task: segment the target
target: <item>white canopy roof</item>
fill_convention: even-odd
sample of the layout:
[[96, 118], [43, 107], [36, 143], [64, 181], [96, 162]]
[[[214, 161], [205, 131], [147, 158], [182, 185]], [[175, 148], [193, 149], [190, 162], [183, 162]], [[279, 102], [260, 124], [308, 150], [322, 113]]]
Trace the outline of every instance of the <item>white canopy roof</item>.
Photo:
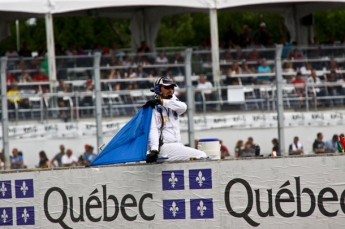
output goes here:
[[89, 9], [98, 8], [121, 7], [132, 7], [134, 6], [143, 8], [146, 7], [175, 7], [192, 8], [207, 9], [215, 7], [214, 1], [210, 0], [153, 0], [149, 1], [145, 0], [51, 0], [51, 8], [50, 12], [54, 14], [55, 13], [60, 13], [74, 11]]

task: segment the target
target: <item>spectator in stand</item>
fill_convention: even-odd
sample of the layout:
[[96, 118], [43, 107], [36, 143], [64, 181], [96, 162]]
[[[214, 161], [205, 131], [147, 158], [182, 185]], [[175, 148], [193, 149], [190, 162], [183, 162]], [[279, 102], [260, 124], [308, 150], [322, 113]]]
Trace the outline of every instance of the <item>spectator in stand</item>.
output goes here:
[[291, 83], [294, 85], [295, 85], [295, 90], [299, 98], [300, 105], [303, 106], [304, 104], [305, 88], [305, 83], [303, 79], [302, 80], [302, 76], [301, 72], [297, 72], [296, 77]]
[[[84, 97], [81, 102], [81, 106], [93, 106], [93, 100], [94, 88], [93, 84], [92, 79], [88, 79], [87, 81], [86, 79], [86, 85], [84, 87], [83, 92], [87, 95], [84, 95]], [[92, 115], [93, 110], [92, 108], [84, 110], [85, 111], [81, 113]]]
[[17, 82], [16, 78], [12, 75], [10, 71], [7, 70], [6, 73], [6, 83], [9, 84]]
[[28, 68], [28, 67], [25, 61], [23, 60], [25, 59], [20, 58], [19, 62], [17, 66], [18, 71], [19, 70], [23, 70]]
[[147, 56], [141, 52], [138, 52], [135, 58], [134, 63], [134, 64], [139, 65], [150, 65], [149, 61], [148, 60], [148, 56]]
[[3, 152], [4, 151], [0, 152], [0, 170], [3, 170], [4, 166], [4, 157], [3, 159], [4, 155], [3, 157]]
[[243, 25], [242, 30], [242, 31], [239, 35], [239, 43], [240, 47], [245, 48], [250, 44], [250, 33], [248, 25]]
[[281, 153], [279, 147], [279, 143], [277, 138], [273, 138], [275, 139], [272, 139], [273, 148], [272, 149], [272, 153], [275, 152], [277, 156], [281, 156]]
[[45, 76], [44, 69], [41, 69], [41, 67], [33, 77], [32, 80], [36, 82], [49, 81], [49, 78], [46, 74]]
[[47, 51], [47, 47], [46, 43], [43, 43], [41, 46], [41, 47], [38, 52], [38, 57], [45, 57], [45, 55]]
[[261, 22], [260, 25], [259, 29], [254, 33], [253, 38], [254, 40], [258, 40], [260, 43], [261, 44], [265, 46], [268, 44], [269, 39], [273, 38], [272, 37], [272, 36], [268, 31], [264, 22]]
[[32, 51], [28, 49], [27, 44], [28, 43], [24, 42], [22, 43], [22, 47], [19, 51], [19, 56], [26, 57], [32, 57]]
[[224, 145], [222, 140], [219, 140], [221, 146], [220, 147], [221, 155], [221, 159], [224, 159], [230, 156], [231, 156], [231, 155], [227, 147]]
[[237, 44], [238, 46], [238, 36], [236, 32], [235, 33], [233, 25], [228, 25], [228, 29], [225, 33], [224, 38], [224, 44], [225, 44], [224, 48], [228, 48], [232, 47], [232, 48], [236, 47]]
[[[54, 167], [62, 167], [63, 163], [62, 165], [62, 158], [65, 154], [65, 147], [64, 145], [60, 145], [59, 150], [60, 148], [60, 152], [57, 153], [51, 161], [50, 164], [54, 166]], [[55, 161], [57, 162], [57, 166], [56, 166]]]
[[[301, 52], [296, 48], [294, 48], [293, 53], [291, 55], [291, 59], [297, 61], [295, 60], [303, 59], [304, 57], [302, 53], [303, 52]], [[302, 67], [303, 66], [303, 62], [294, 62], [293, 67], [294, 65], [294, 69], [298, 69]]]
[[[244, 60], [242, 61], [242, 65], [241, 70], [242, 68], [242, 74], [252, 74], [253, 72], [249, 67], [246, 61]], [[253, 78], [251, 77], [242, 77], [241, 80], [243, 85], [252, 85], [253, 83]]]
[[319, 40], [315, 35], [313, 38], [313, 46], [319, 46], [320, 42], [319, 44]]
[[221, 58], [221, 62], [231, 63], [233, 60], [232, 55], [230, 49], [227, 50], [223, 53], [222, 54], [220, 58]]
[[78, 161], [78, 159], [73, 155], [72, 155], [73, 153], [71, 149], [67, 149], [66, 154], [62, 156], [61, 160], [64, 167], [68, 167], [77, 165]]
[[327, 148], [326, 144], [322, 141], [323, 139], [323, 135], [320, 131], [318, 134], [317, 132], [317, 139], [315, 139], [315, 140], [312, 147], [313, 148], [313, 152], [317, 154], [320, 153], [325, 153], [327, 152]]
[[241, 150], [240, 151], [239, 157], [255, 157], [255, 149], [251, 148], [250, 142], [249, 144], [248, 142], [243, 146], [245, 147]]
[[141, 45], [138, 49], [137, 52], [147, 53], [151, 53], [152, 52], [150, 48], [148, 46], [146, 42], [147, 41], [143, 41], [142, 40]]
[[118, 49], [116, 42], [113, 42], [111, 45], [111, 47], [109, 51], [109, 54], [115, 56], [117, 57], [115, 58], [119, 58], [117, 59], [121, 61], [123, 60], [123, 56], [125, 56], [125, 53], [122, 51]]
[[314, 69], [313, 71], [312, 69], [311, 74], [307, 79], [308, 88], [308, 92], [310, 97], [314, 98], [314, 102], [318, 105], [320, 105], [322, 104], [317, 101], [317, 97], [321, 97], [326, 95], [326, 93], [324, 89], [322, 88], [322, 84], [320, 79], [317, 75], [317, 73]]
[[73, 92], [68, 84], [65, 84], [64, 80], [59, 80], [59, 84], [57, 88], [56, 89], [57, 94], [58, 92], [58, 97], [57, 99], [58, 105], [60, 109], [60, 118], [64, 119], [66, 122], [70, 116], [70, 109], [65, 110], [64, 108], [70, 108], [70, 100], [64, 98], [70, 98], [65, 95], [67, 93]]
[[345, 95], [345, 85], [344, 87], [345, 83], [345, 76], [344, 74], [342, 79], [338, 79], [337, 83], [338, 82], [339, 84], [343, 84], [341, 85], [343, 86], [339, 87], [338, 92], [340, 95]]
[[254, 142], [253, 137], [248, 137], [247, 142], [248, 143], [251, 145], [251, 149], [252, 147], [255, 151], [256, 145]]
[[[145, 72], [143, 66], [139, 65], [137, 69], [137, 73], [136, 73], [138, 77], [138, 78], [143, 79], [147, 79], [149, 75]], [[139, 81], [138, 84], [139, 88], [150, 88], [152, 85], [151, 81], [147, 80], [148, 81]]]
[[90, 145], [89, 144], [85, 144], [84, 147], [84, 153], [81, 155], [84, 161], [84, 158], [87, 158], [89, 155], [89, 147]]
[[[213, 86], [211, 82], [207, 81], [207, 80], [206, 76], [202, 74], [203, 75], [200, 75], [198, 84], [196, 88], [197, 90], [195, 93], [195, 101], [197, 102], [201, 102], [203, 101], [202, 94], [204, 94], [205, 98], [205, 100], [212, 100], [215, 98], [213, 97], [214, 93]], [[199, 104], [197, 106], [196, 104], [197, 110], [201, 110], [203, 105]]]
[[[336, 71], [335, 70], [331, 70], [330, 72], [331, 73], [327, 75], [326, 82], [329, 83], [337, 83], [338, 79], [337, 81]], [[331, 96], [336, 96], [337, 94], [337, 92], [341, 86], [335, 85], [327, 85], [328, 93]]]
[[7, 92], [7, 96], [12, 98], [9, 98], [8, 101], [8, 109], [10, 110], [14, 110], [16, 107], [16, 103], [19, 109], [20, 108], [29, 108], [27, 99], [23, 99], [23, 102], [22, 99], [18, 96], [19, 94], [18, 87], [16, 82], [12, 82], [14, 83], [11, 83], [11, 87], [10, 88]]
[[172, 59], [171, 63], [178, 64], [183, 64], [184, 62], [184, 58], [182, 57], [180, 52], [179, 51], [175, 52], [175, 53]]
[[[249, 62], [255, 61], [259, 62], [260, 60], [260, 56], [255, 48], [254, 50], [247, 55], [247, 61], [251, 61]], [[255, 70], [256, 71], [257, 69], [258, 64], [257, 66], [257, 64], [253, 64], [251, 65]]]
[[100, 53], [101, 55], [105, 52], [104, 51], [101, 44], [99, 43], [97, 43], [94, 48], [93, 51], [94, 55], [96, 53]]
[[[158, 65], [165, 65], [169, 64], [169, 62], [164, 53], [162, 51], [159, 55], [159, 56], [156, 57], [155, 63]], [[157, 69], [160, 71], [164, 74], [166, 73], [167, 69], [167, 67], [161, 67]]]
[[[123, 78], [121, 76], [121, 74], [119, 70], [111, 69], [110, 73], [108, 77], [109, 80], [114, 80]], [[119, 91], [123, 86], [124, 88], [123, 81], [122, 83], [120, 82], [110, 82], [110, 84], [112, 88], [112, 90], [117, 91]]]
[[296, 135], [293, 140], [293, 143], [290, 144], [289, 149], [289, 155], [300, 155], [304, 153], [303, 145], [300, 142], [298, 137]]
[[27, 69], [25, 69], [21, 72], [23, 73], [18, 77], [18, 81], [21, 83], [32, 82], [32, 78], [31, 78], [30, 74], [29, 74]]
[[285, 63], [283, 71], [285, 73], [295, 73], [295, 70], [293, 66], [293, 62], [289, 62]]
[[235, 77], [235, 75], [240, 75], [242, 74], [242, 70], [239, 66], [237, 62], [233, 62], [232, 67], [228, 69], [227, 76], [224, 82], [225, 85], [239, 85], [240, 83], [240, 81], [238, 77]]
[[242, 149], [243, 149], [243, 142], [242, 140], [238, 140], [235, 146], [235, 158], [236, 158], [240, 157]]
[[84, 159], [84, 165], [88, 165], [95, 159], [96, 155], [96, 154], [93, 153], [94, 148], [92, 147], [94, 146], [89, 145], [88, 147], [87, 154], [84, 154], [83, 161]]
[[83, 50], [81, 46], [79, 45], [76, 46], [75, 54], [79, 56], [86, 56], [87, 54], [87, 52]]
[[75, 56], [77, 53], [74, 48], [74, 46], [71, 42], [70, 44], [69, 42], [68, 47], [65, 54], [67, 55], [65, 56]]
[[329, 153], [336, 153], [338, 151], [337, 146], [337, 142], [339, 141], [339, 137], [336, 133], [335, 135], [333, 135], [332, 139], [329, 140], [325, 142], [326, 148], [327, 148], [326, 152]]
[[122, 66], [127, 67], [131, 67], [132, 66], [132, 62], [130, 58], [131, 57], [127, 55], [126, 57], [125, 55], [123, 62], [122, 61]]
[[[257, 72], [260, 73], [272, 73], [272, 69], [271, 68], [268, 64], [267, 60], [263, 60], [261, 65], [258, 68]], [[255, 79], [257, 79], [257, 84], [266, 84], [270, 83], [270, 76], [259, 76]]]
[[286, 41], [284, 36], [280, 36], [279, 40], [279, 44], [282, 44], [283, 45], [282, 56], [283, 59], [289, 58], [291, 54], [292, 48], [292, 44], [286, 42]]
[[[178, 51], [174, 54], [173, 58], [172, 58], [170, 63], [178, 64], [182, 64], [184, 63], [184, 59], [181, 55], [179, 51]], [[182, 75], [184, 75], [184, 68], [178, 67], [173, 67], [171, 68], [173, 76]]]
[[18, 53], [14, 50], [13, 46], [9, 46], [8, 50], [6, 51], [5, 55], [8, 59], [7, 64], [7, 69], [10, 70], [14, 70], [16, 67], [16, 62], [15, 60], [11, 60], [11, 59], [15, 59], [19, 58], [19, 57]]
[[40, 151], [39, 154], [39, 158], [40, 158], [38, 166], [38, 168], [49, 168], [50, 166], [50, 162], [46, 155], [45, 151]]
[[18, 148], [14, 148], [12, 151], [12, 156], [10, 156], [10, 168], [13, 169], [23, 169], [24, 167], [24, 163], [22, 155], [19, 155], [19, 153], [17, 149]]

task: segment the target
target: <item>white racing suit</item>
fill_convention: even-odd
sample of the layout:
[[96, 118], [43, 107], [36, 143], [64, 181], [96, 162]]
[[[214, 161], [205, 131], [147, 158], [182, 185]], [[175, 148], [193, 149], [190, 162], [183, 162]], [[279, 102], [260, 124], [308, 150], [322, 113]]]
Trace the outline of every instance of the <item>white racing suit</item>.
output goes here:
[[[174, 94], [171, 99], [163, 99], [163, 105], [156, 105], [155, 109], [153, 109], [152, 116], [149, 139], [149, 149], [158, 151], [159, 147], [159, 141], [161, 130], [160, 130], [162, 123], [162, 117], [163, 115], [164, 123], [162, 134], [163, 140], [163, 144], [160, 149], [159, 157], [168, 157], [167, 161], [185, 160], [189, 160], [191, 158], [206, 158], [206, 154], [199, 150], [192, 148], [184, 146], [181, 142], [181, 137], [179, 123], [179, 115], [183, 114], [186, 111], [187, 107], [185, 103], [178, 100]], [[162, 114], [161, 116], [160, 110]]]

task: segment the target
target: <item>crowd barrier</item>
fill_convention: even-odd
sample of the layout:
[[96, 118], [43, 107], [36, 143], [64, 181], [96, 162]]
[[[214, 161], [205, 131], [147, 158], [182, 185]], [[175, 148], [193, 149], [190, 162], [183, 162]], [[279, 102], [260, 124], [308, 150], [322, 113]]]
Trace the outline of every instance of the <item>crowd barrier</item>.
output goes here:
[[293, 158], [295, 157], [260, 159], [197, 161], [181, 163], [143, 164], [134, 164], [88, 168], [43, 169], [19, 171], [0, 171], [0, 225], [9, 228], [15, 227], [42, 228], [142, 228], [272, 228], [343, 228], [345, 224], [345, 186], [343, 180], [345, 158], [342, 154]]

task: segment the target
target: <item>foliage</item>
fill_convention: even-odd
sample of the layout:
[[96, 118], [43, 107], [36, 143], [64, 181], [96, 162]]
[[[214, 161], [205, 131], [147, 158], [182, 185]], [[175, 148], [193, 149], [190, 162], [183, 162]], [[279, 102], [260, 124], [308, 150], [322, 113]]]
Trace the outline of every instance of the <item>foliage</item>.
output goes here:
[[[112, 42], [116, 42], [119, 47], [130, 47], [130, 41], [129, 20], [123, 19], [111, 19], [95, 17], [54, 17], [54, 23], [55, 43], [66, 49], [69, 43], [79, 45], [85, 49], [91, 49], [98, 43], [105, 47], [109, 47]], [[207, 13], [189, 13], [179, 15], [169, 16], [162, 19], [160, 28], [156, 42], [156, 46], [198, 46], [202, 41], [210, 39], [209, 16]], [[218, 15], [219, 38], [221, 41], [229, 25], [232, 24], [236, 32], [240, 33], [244, 24], [248, 25], [253, 34], [261, 22], [265, 22], [269, 31], [273, 36], [275, 42], [277, 42], [280, 35], [288, 36], [287, 30], [284, 24], [284, 16], [270, 13], [232, 12], [220, 11]], [[326, 40], [330, 34], [334, 35], [336, 40], [340, 40], [345, 33], [341, 29], [345, 22], [345, 10], [332, 10], [315, 13], [315, 35], [322, 41]], [[38, 18], [35, 25], [30, 25], [24, 21], [20, 21], [20, 42], [27, 42], [29, 49], [37, 51], [46, 40], [44, 19]], [[9, 22], [12, 36], [0, 44], [0, 51], [4, 53], [9, 45], [16, 47], [16, 35], [15, 22]]]

